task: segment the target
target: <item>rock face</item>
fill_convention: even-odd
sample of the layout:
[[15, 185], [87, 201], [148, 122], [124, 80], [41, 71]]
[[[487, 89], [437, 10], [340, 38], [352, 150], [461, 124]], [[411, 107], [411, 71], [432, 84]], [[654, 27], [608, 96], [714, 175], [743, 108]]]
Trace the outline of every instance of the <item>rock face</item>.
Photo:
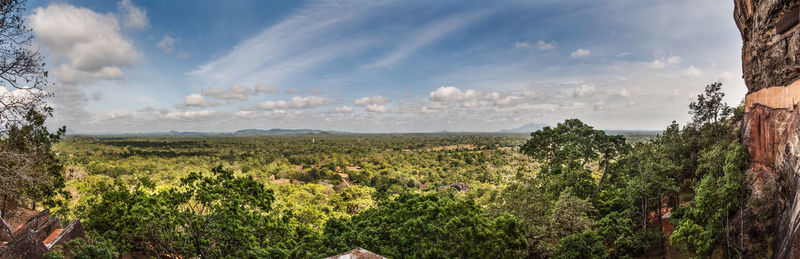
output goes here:
[[744, 230], [749, 256], [758, 257], [753, 253], [759, 243], [764, 244], [773, 237], [772, 254], [778, 258], [800, 258], [800, 191], [800, 115], [800, 59], [800, 0], [735, 0], [734, 19], [740, 30], [743, 41], [742, 53], [743, 75], [748, 91], [742, 129], [742, 140], [750, 156], [751, 166], [749, 172], [753, 193], [748, 210], [737, 216], [748, 222]]
[[798, 2], [793, 0], [735, 0], [734, 18], [743, 38], [742, 59], [744, 77], [749, 93], [775, 86], [786, 86], [795, 81], [800, 73], [800, 44], [800, 32], [796, 27], [796, 21], [791, 20], [797, 15], [798, 9], [792, 9], [798, 6]]
[[[31, 217], [18, 227], [12, 232], [10, 227], [0, 217], [0, 259], [11, 258], [41, 258], [46, 253], [56, 248], [70, 240], [84, 237], [85, 233], [79, 219], [73, 220], [67, 227], [63, 228], [58, 217], [50, 217], [49, 211], [45, 210]], [[63, 248], [61, 253], [68, 257], [71, 255], [69, 249]]]

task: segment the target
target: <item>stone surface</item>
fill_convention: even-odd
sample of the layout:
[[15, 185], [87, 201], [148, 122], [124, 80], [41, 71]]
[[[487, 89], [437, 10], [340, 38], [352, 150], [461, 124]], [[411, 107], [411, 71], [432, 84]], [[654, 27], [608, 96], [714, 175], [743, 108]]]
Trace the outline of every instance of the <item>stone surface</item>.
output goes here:
[[[735, 220], [741, 220], [749, 256], [756, 257], [756, 250], [772, 250], [776, 258], [800, 258], [800, 191], [800, 161], [800, 112], [797, 105], [800, 99], [800, 31], [798, 27], [800, 0], [734, 0], [735, 7], [733, 16], [742, 36], [742, 62], [743, 76], [748, 89], [745, 104], [745, 114], [742, 124], [742, 140], [748, 152], [751, 164], [748, 173], [753, 193], [746, 209], [736, 215]], [[786, 31], [779, 31], [775, 28], [779, 21], [788, 21]], [[770, 236], [775, 239], [773, 244], [768, 243]]]
[[29, 258], [34, 259], [42, 258], [44, 253], [48, 252], [47, 248], [44, 245], [36, 236], [35, 232], [30, 230], [24, 233], [23, 233], [17, 238], [0, 248], [0, 259], [25, 259]]
[[760, 104], [768, 107], [793, 110], [797, 108], [797, 105], [800, 100], [800, 81], [796, 81], [785, 87], [771, 87], [762, 89], [748, 94], [745, 98], [745, 111], [748, 112], [752, 109], [755, 104]]
[[[31, 217], [14, 232], [12, 240], [7, 243], [0, 242], [0, 259], [11, 258], [41, 258], [43, 254], [51, 250], [55, 247], [76, 238], [81, 238], [85, 236], [85, 232], [80, 222], [80, 219], [75, 219], [66, 227], [62, 229], [60, 221], [57, 217], [49, 218], [49, 211], [45, 210]], [[62, 254], [69, 258], [71, 252], [66, 249], [62, 249]]]
[[735, 0], [734, 18], [740, 30], [743, 41], [742, 54], [742, 61], [744, 77], [749, 93], [762, 89], [777, 86], [785, 86], [794, 81], [800, 73], [800, 32], [796, 25], [782, 34], [777, 33], [775, 26], [779, 20], [795, 6], [800, 6], [800, 2], [793, 0]]
[[48, 221], [37, 229], [35, 232], [39, 240], [45, 240], [47, 236], [48, 236], [54, 231], [58, 229], [61, 229], [61, 225], [60, 220], [58, 217], [54, 217]]
[[34, 231], [46, 223], [49, 219], [50, 214], [48, 209], [42, 211], [30, 218], [22, 225], [13, 231], [14, 236], [18, 236], [28, 231]]
[[[75, 219], [69, 224], [54, 238], [49, 242], [45, 243], [45, 247], [49, 250], [52, 250], [54, 247], [62, 245], [68, 241], [78, 238], [82, 238], [86, 235], [83, 227], [79, 219]], [[62, 253], [66, 256], [70, 256], [70, 251], [62, 247]]]

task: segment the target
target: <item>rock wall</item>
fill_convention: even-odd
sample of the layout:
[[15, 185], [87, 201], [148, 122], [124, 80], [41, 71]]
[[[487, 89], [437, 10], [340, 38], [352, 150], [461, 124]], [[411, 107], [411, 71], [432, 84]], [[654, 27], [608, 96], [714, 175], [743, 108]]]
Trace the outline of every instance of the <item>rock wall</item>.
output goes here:
[[743, 41], [742, 54], [743, 76], [748, 89], [745, 104], [745, 114], [742, 126], [742, 140], [748, 151], [751, 163], [749, 173], [753, 192], [747, 211], [738, 216], [746, 219], [749, 223], [744, 232], [748, 243], [749, 255], [753, 256], [757, 245], [773, 238], [772, 255], [778, 258], [800, 258], [800, 191], [800, 112], [797, 105], [800, 100], [800, 30], [800, 0], [735, 0], [734, 19], [741, 33]]

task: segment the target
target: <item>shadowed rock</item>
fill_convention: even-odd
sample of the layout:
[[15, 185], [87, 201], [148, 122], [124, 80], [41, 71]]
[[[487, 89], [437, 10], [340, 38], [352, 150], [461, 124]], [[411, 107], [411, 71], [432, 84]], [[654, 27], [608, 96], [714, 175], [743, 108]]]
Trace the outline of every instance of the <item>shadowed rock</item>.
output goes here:
[[[52, 250], [56, 246], [62, 245], [66, 242], [78, 238], [82, 238], [86, 235], [83, 227], [79, 219], [75, 219], [69, 224], [54, 237], [50, 237], [44, 240], [45, 246], [48, 250]], [[61, 251], [65, 256], [69, 256], [70, 252], [65, 248]]]
[[0, 259], [28, 259], [26, 258], [36, 259], [41, 258], [48, 251], [44, 244], [37, 238], [34, 231], [29, 230], [10, 242], [0, 248]]
[[40, 212], [36, 215], [27, 220], [23, 225], [14, 230], [13, 234], [15, 237], [30, 230], [31, 231], [35, 231], [44, 224], [48, 222], [50, 214], [48, 209], [47, 209]]
[[4, 219], [0, 218], [0, 242], [8, 242], [12, 240], [13, 239], [13, 235], [11, 230], [7, 223], [6, 223]]
[[39, 240], [45, 240], [45, 238], [53, 232], [62, 227], [60, 221], [59, 217], [54, 217], [38, 228], [35, 232]]
[[[734, 0], [734, 18], [743, 39], [742, 54], [743, 77], [748, 89], [746, 100], [745, 114], [742, 125], [742, 140], [750, 158], [748, 174], [753, 193], [748, 204], [763, 204], [758, 206], [750, 205], [744, 213], [735, 217], [743, 220], [746, 257], [759, 257], [751, 247], [774, 248], [775, 258], [800, 258], [800, 191], [800, 119], [800, 111], [797, 106], [800, 101], [800, 27], [800, 0]], [[772, 221], [760, 219], [763, 214], [775, 215]], [[775, 241], [774, 245], [767, 243], [772, 236]]]

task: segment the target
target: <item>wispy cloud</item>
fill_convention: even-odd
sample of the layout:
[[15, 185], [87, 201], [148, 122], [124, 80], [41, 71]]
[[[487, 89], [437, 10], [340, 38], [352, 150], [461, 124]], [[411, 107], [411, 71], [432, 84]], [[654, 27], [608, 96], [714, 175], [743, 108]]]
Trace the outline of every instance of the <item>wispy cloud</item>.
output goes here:
[[373, 63], [366, 66], [366, 68], [385, 67], [390, 66], [412, 54], [418, 50], [439, 40], [451, 33], [464, 28], [478, 21], [482, 18], [486, 17], [491, 13], [490, 9], [452, 15], [420, 27], [423, 28], [413, 33], [413, 38], [408, 41], [400, 41], [398, 45], [391, 51], [386, 54]]
[[348, 2], [324, 2], [311, 4], [280, 22], [265, 29], [256, 35], [235, 45], [232, 50], [222, 57], [203, 64], [189, 74], [193, 76], [213, 81], [217, 83], [230, 83], [234, 81], [257, 77], [270, 83], [276, 82], [283, 78], [310, 68], [322, 63], [350, 53], [356, 49], [364, 47], [371, 40], [367, 39], [353, 39], [341, 38], [336, 33], [349, 24], [355, 23], [364, 18], [368, 11], [378, 6], [380, 3]]

